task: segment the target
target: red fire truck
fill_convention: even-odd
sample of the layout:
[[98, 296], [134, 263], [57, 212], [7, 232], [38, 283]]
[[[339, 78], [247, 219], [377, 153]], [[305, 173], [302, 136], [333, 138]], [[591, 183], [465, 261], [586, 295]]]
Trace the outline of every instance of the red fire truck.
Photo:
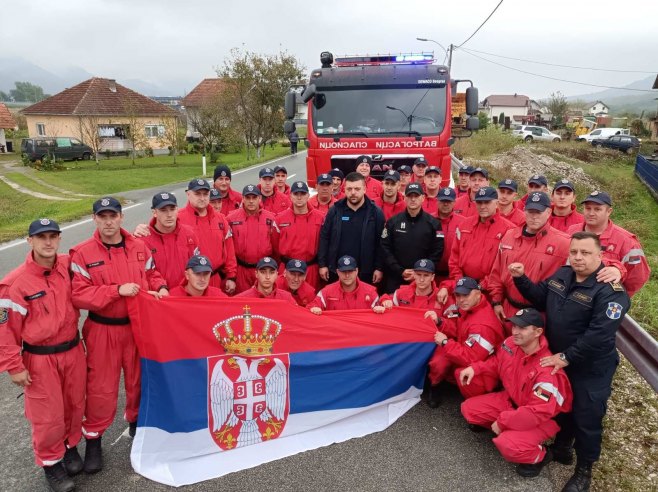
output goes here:
[[[459, 130], [466, 136], [478, 127], [478, 93], [470, 80], [451, 80], [447, 67], [435, 64], [433, 53], [366, 56], [352, 56], [334, 59], [330, 52], [321, 53], [321, 67], [312, 71], [300, 97], [308, 106], [307, 149], [307, 179], [310, 186], [314, 186], [318, 175], [337, 168], [346, 174], [355, 170], [356, 157], [365, 154], [373, 158], [372, 176], [380, 179], [386, 171], [404, 165], [411, 166], [416, 158], [425, 157], [429, 164], [441, 166], [444, 186], [450, 182], [450, 148], [456, 135], [453, 126], [456, 122], [463, 122]], [[453, 118], [451, 105], [457, 86], [461, 81], [470, 84], [465, 93], [465, 118]], [[286, 95], [284, 132], [289, 133], [294, 130], [295, 101], [298, 94], [291, 92]]]

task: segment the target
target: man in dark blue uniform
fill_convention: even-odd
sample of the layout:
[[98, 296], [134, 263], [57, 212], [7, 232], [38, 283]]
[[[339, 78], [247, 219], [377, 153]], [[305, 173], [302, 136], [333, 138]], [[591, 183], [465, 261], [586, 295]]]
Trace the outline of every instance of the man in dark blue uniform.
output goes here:
[[541, 359], [541, 366], [554, 366], [554, 371], [564, 367], [573, 388], [573, 411], [569, 414], [563, 414], [556, 419], [561, 428], [552, 447], [554, 461], [564, 464], [572, 464], [574, 447], [576, 451], [577, 461], [575, 472], [565, 486], [562, 492], [580, 492], [589, 490], [593, 463], [599, 459], [601, 448], [602, 424], [611, 390], [612, 381], [619, 359], [615, 346], [616, 332], [630, 306], [630, 298], [620, 283], [599, 283], [596, 279], [597, 273], [603, 268], [601, 244], [595, 233], [577, 232], [572, 236], [569, 253], [569, 266], [562, 267], [552, 276], [538, 284], [532, 283], [524, 274], [523, 263], [513, 263], [508, 266], [518, 290], [538, 309], [546, 312], [547, 322], [546, 336], [551, 350], [555, 355]]

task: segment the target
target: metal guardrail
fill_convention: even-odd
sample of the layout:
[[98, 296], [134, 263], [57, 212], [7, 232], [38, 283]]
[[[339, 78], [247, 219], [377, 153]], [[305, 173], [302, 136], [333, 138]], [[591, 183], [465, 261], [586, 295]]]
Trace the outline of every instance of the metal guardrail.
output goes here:
[[655, 199], [658, 200], [658, 160], [638, 154], [636, 157], [635, 172], [636, 175], [646, 186]]

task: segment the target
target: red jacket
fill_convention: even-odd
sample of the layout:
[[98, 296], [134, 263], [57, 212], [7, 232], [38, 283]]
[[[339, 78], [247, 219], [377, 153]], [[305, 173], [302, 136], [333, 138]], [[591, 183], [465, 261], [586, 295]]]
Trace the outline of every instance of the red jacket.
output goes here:
[[458, 310], [459, 316], [448, 318], [441, 318], [441, 325], [437, 328], [450, 339], [445, 345], [437, 347], [438, 354], [459, 367], [466, 367], [474, 362], [484, 360], [494, 353], [495, 348], [503, 341], [503, 331], [500, 321], [496, 316], [493, 309], [484, 295], [482, 295], [480, 303], [469, 311]]
[[[366, 194], [371, 200], [375, 200], [378, 197], [383, 193], [383, 186], [380, 181], [370, 176], [366, 177]], [[343, 191], [345, 182], [343, 182]]]
[[[283, 194], [289, 197], [291, 193], [291, 188], [287, 183], [285, 184], [284, 185], [284, 190], [282, 191], [277, 188], [278, 191]], [[276, 185], [275, 186], [276, 188]]]
[[236, 253], [231, 229], [224, 214], [216, 212], [211, 206], [207, 207], [207, 214], [203, 217], [198, 215], [195, 209], [189, 204], [178, 212], [178, 220], [183, 224], [190, 226], [195, 232], [198, 239], [200, 252], [209, 258], [215, 272], [222, 272], [224, 278], [235, 279], [237, 274]]
[[[187, 282], [185, 279], [182, 283], [174, 287], [170, 291], [170, 297], [192, 297], [185, 289]], [[226, 298], [228, 297], [220, 288], [214, 287], [209, 285], [204, 292], [201, 297]]]
[[278, 247], [279, 230], [276, 223], [274, 214], [261, 208], [256, 215], [248, 216], [244, 209], [240, 208], [232, 212], [226, 217], [233, 233], [233, 238], [238, 262], [246, 263], [255, 265], [260, 259], [266, 256], [273, 256]]
[[155, 262], [156, 268], [164, 278], [168, 286], [174, 287], [179, 285], [184, 278], [184, 272], [187, 262], [192, 255], [199, 254], [198, 241], [196, 234], [192, 228], [177, 221], [176, 228], [170, 233], [162, 234], [155, 227], [155, 218], [152, 218], [149, 224], [150, 235], [140, 238], [150, 250], [152, 256]]
[[539, 350], [527, 356], [521, 348], [515, 345], [511, 336], [496, 351], [495, 356], [472, 364], [475, 374], [490, 374], [499, 378], [503, 384], [504, 390], [517, 408], [502, 412], [496, 420], [501, 431], [509, 430], [522, 431], [532, 430], [562, 412], [570, 412], [572, 405], [572, 391], [568, 378], [562, 369], [552, 376], [553, 366], [540, 367], [540, 359], [551, 355], [546, 339], [541, 335]]
[[308, 206], [313, 208], [318, 211], [322, 213], [323, 217], [326, 216], [329, 209], [337, 200], [336, 196], [332, 195], [330, 201], [326, 204], [321, 204], [318, 199], [318, 195], [317, 194], [310, 198], [308, 202]]
[[459, 196], [456, 200], [454, 210], [453, 208], [453, 213], [461, 215], [467, 217], [477, 216], [478, 214], [475, 201], [471, 199], [470, 193]]
[[[291, 202], [288, 196], [283, 193], [279, 192], [277, 188], [274, 186], [273, 194], [268, 197], [262, 195], [262, 208], [276, 215], [281, 212], [282, 212], [291, 207]], [[261, 189], [260, 184], [257, 188]]]
[[382, 194], [373, 200], [373, 201], [383, 212], [386, 220], [390, 219], [393, 216], [406, 210], [406, 204], [402, 193], [398, 192], [395, 203], [384, 202], [383, 197], [383, 191]]
[[286, 262], [290, 259], [298, 259], [303, 260], [308, 263], [317, 263], [317, 256], [319, 241], [321, 227], [325, 216], [319, 211], [310, 208], [306, 214], [295, 214], [291, 207], [276, 216], [276, 221], [279, 231], [279, 238], [277, 251], [280, 257], [282, 262]]
[[437, 232], [444, 237], [444, 248], [442, 257], [436, 270], [439, 275], [447, 276], [448, 272], [448, 264], [451, 253], [452, 245], [454, 241], [456, 229], [466, 221], [466, 217], [452, 213], [446, 218], [438, 218], [441, 222], [441, 231]]
[[[603, 251], [603, 256], [604, 262], [608, 265], [618, 267], [618, 263], [627, 270], [621, 281], [630, 297], [639, 290], [648, 280], [651, 272], [641, 245], [634, 234], [616, 225], [609, 219], [608, 225], [599, 237]], [[577, 224], [570, 227], [568, 233], [570, 235], [576, 232], [584, 230], [584, 224]]]
[[124, 248], [108, 248], [102, 243], [98, 230], [94, 231], [93, 236], [70, 250], [72, 278], [72, 301], [76, 308], [89, 310], [101, 316], [112, 318], [126, 318], [128, 314], [125, 298], [119, 295], [119, 286], [126, 283], [137, 283], [141, 289], [158, 291], [166, 284], [160, 273], [156, 270], [154, 261], [147, 246], [122, 228], [121, 234], [125, 242]]
[[242, 194], [236, 191], [231, 188], [229, 188], [226, 196], [220, 199], [222, 205], [221, 209], [221, 213], [225, 215], [225, 216], [232, 211], [240, 207], [242, 200]]
[[415, 308], [429, 310], [436, 310], [438, 315], [443, 306], [437, 302], [436, 296], [439, 290], [433, 282], [432, 286], [432, 290], [428, 296], [420, 296], [416, 295], [416, 285], [413, 281], [410, 285], [403, 285], [392, 294], [386, 294], [382, 295], [379, 301], [382, 303], [387, 300], [391, 300], [395, 306]]
[[422, 209], [437, 219], [439, 215], [438, 208], [439, 203], [438, 196], [432, 197], [426, 195], [422, 205]]
[[316, 291], [307, 281], [303, 282], [298, 290], [294, 292], [290, 289], [284, 276], [282, 274], [277, 278], [276, 285], [277, 290], [285, 291], [291, 294], [298, 305], [305, 307], [316, 297]]
[[234, 296], [236, 298], [242, 297], [249, 298], [271, 299], [275, 299], [287, 301], [297, 307], [297, 303], [293, 297], [291, 293], [284, 290], [279, 289], [275, 287], [271, 293], [267, 296], [263, 295], [254, 285], [253, 287]]
[[455, 188], [456, 196], [459, 197], [463, 196], [464, 195], [468, 195], [470, 192], [470, 188], [462, 189], [458, 186], [459, 187]]
[[516, 226], [522, 226], [526, 224], [525, 214], [523, 210], [518, 208], [512, 203], [511, 212], [507, 214], [503, 214], [503, 213], [499, 211], [500, 215], [507, 220], [512, 223]]
[[522, 212], [525, 208], [525, 205], [527, 201], [529, 195], [527, 192], [525, 195], [515, 202], [514, 203], [515, 208], [520, 209]]
[[23, 341], [33, 345], [55, 345], [72, 340], [78, 332], [79, 311], [73, 305], [71, 298], [71, 280], [69, 270], [69, 255], [58, 255], [52, 270], [36, 264], [30, 251], [24, 263], [9, 273], [0, 282], [0, 372], [8, 371], [10, 375], [22, 372], [25, 368], [21, 354]]
[[571, 213], [566, 216], [557, 216], [552, 214], [549, 220], [550, 225], [554, 228], [567, 233], [572, 226], [584, 223], [584, 216], [576, 210], [576, 207], [573, 203], [571, 206]]
[[313, 301], [308, 304], [306, 308], [318, 307], [323, 310], [371, 309], [378, 304], [378, 295], [375, 287], [357, 279], [357, 288], [351, 292], [346, 292], [341, 288], [340, 281], [338, 281], [328, 285], [319, 292]]

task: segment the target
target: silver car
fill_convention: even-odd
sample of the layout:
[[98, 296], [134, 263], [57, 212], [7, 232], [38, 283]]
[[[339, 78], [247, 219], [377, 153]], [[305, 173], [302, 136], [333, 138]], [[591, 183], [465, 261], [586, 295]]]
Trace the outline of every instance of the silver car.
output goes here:
[[561, 137], [545, 128], [544, 127], [528, 125], [518, 125], [513, 128], [512, 135], [522, 139], [526, 142], [539, 141], [546, 141], [559, 142], [561, 141]]

